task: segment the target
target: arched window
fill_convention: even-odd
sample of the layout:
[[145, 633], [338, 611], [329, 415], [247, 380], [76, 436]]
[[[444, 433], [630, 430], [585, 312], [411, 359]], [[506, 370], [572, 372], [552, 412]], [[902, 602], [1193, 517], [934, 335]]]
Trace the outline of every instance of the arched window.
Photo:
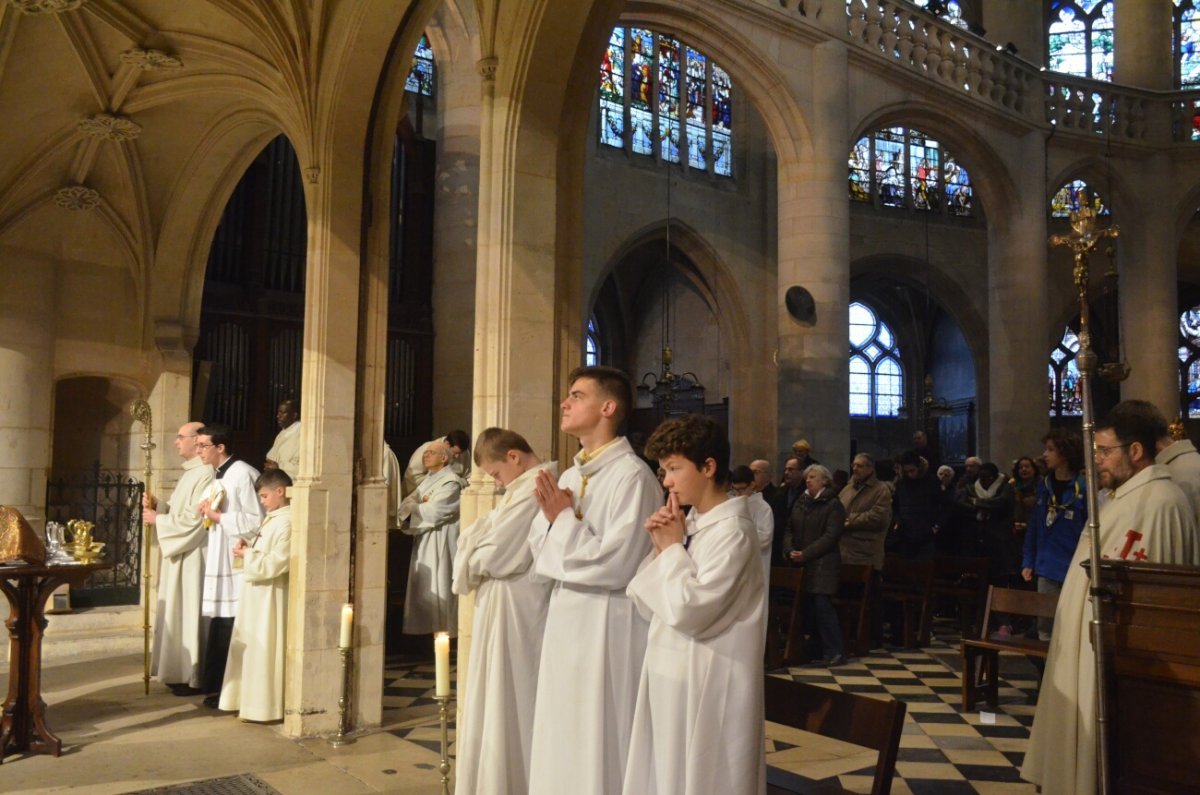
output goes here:
[[1200, 87], [1200, 11], [1195, 0], [1174, 0], [1174, 52], [1177, 86], [1182, 89]]
[[1051, 218], [1068, 218], [1071, 211], [1078, 211], [1081, 202], [1086, 194], [1097, 215], [1102, 216], [1110, 216], [1110, 211], [1102, 197], [1099, 193], [1091, 189], [1084, 180], [1073, 180], [1063, 185], [1051, 199]]
[[898, 417], [903, 395], [903, 372], [900, 363], [900, 354], [891, 329], [866, 305], [856, 302], [849, 306], [849, 399], [851, 416], [874, 417]]
[[849, 193], [852, 200], [871, 203], [877, 199], [883, 206], [915, 209], [969, 217], [973, 212], [973, 191], [967, 171], [940, 143], [918, 130], [897, 127], [882, 129], [860, 139], [853, 147], [848, 158], [849, 172]]
[[599, 106], [599, 144], [673, 163], [680, 163], [684, 151], [688, 168], [724, 176], [732, 176], [732, 84], [729, 74], [707, 56], [676, 39], [644, 28], [614, 28], [600, 65]]
[[1115, 0], [1051, 0], [1049, 7], [1048, 34], [1049, 69], [1067, 74], [1107, 81], [1112, 81], [1114, 34], [1113, 19]]
[[1183, 312], [1180, 317], [1180, 341], [1178, 350], [1180, 373], [1181, 399], [1184, 415], [1190, 418], [1200, 417], [1200, 305]]
[[963, 29], [969, 29], [969, 25], [964, 18], [962, 8], [958, 0], [908, 0], [913, 4], [936, 16], [946, 20]]
[[584, 366], [596, 366], [601, 363], [600, 356], [600, 349], [599, 336], [596, 327], [594, 318], [588, 321], [585, 337], [584, 346]]
[[1076, 359], [1079, 349], [1079, 341], [1077, 335], [1071, 328], [1067, 327], [1060, 342], [1051, 353], [1048, 367], [1049, 415], [1053, 417], [1074, 416], [1082, 415], [1083, 401], [1079, 370]]
[[405, 91], [431, 97], [433, 96], [434, 76], [434, 54], [425, 34], [422, 35], [414, 52], [413, 63], [405, 83]]

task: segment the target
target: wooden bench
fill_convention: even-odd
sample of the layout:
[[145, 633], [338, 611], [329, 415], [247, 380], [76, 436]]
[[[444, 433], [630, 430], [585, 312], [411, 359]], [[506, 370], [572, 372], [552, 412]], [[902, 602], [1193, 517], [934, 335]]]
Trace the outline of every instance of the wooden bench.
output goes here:
[[948, 557], [936, 557], [933, 588], [935, 604], [940, 600], [947, 602], [953, 601], [957, 608], [961, 635], [964, 639], [979, 634], [979, 621], [984, 608], [988, 586], [989, 560], [985, 557]]
[[778, 668], [798, 661], [803, 642], [802, 623], [802, 593], [803, 567], [772, 567], [771, 572], [768, 607], [768, 624], [766, 646], [767, 665], [771, 668]]
[[933, 559], [917, 560], [889, 557], [884, 562], [882, 591], [883, 601], [899, 602], [902, 630], [898, 639], [896, 626], [892, 627], [892, 641], [906, 648], [926, 646], [930, 643], [931, 610], [935, 565]]
[[837, 611], [846, 653], [851, 656], [863, 656], [869, 653], [871, 646], [871, 617], [873, 568], [866, 564], [843, 564], [840, 569], [839, 593], [832, 600]]
[[[878, 751], [878, 755], [871, 791], [874, 795], [887, 795], [891, 788], [906, 709], [904, 702], [843, 692], [768, 675], [764, 681], [765, 720]], [[811, 788], [800, 790], [788, 786], [787, 774], [768, 767], [767, 780], [767, 795], [815, 791]], [[816, 791], [840, 793], [850, 792], [835, 786], [821, 788]]]
[[1004, 588], [992, 586], [989, 590], [979, 638], [963, 638], [961, 645], [962, 671], [962, 710], [971, 710], [978, 698], [983, 697], [990, 708], [994, 709], [998, 707], [999, 652], [1013, 652], [1043, 659], [1048, 655], [1049, 642], [1017, 636], [1003, 639], [994, 639], [988, 636], [989, 619], [993, 612], [1036, 617], [1054, 618], [1058, 597], [1054, 594], [1042, 594], [1034, 591]]

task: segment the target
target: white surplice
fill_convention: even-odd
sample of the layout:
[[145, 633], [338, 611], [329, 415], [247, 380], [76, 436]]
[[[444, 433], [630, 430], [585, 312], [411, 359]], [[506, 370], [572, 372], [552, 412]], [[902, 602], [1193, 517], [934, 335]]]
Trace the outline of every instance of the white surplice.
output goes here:
[[1190, 440], [1185, 439], [1174, 442], [1157, 454], [1155, 463], [1168, 467], [1172, 481], [1181, 488], [1192, 507], [1194, 516], [1200, 524], [1200, 454]]
[[411, 558], [404, 610], [403, 632], [407, 634], [428, 634], [440, 631], [448, 631], [453, 638], [457, 633], [457, 599], [452, 589], [454, 557], [458, 539], [460, 494], [464, 484], [451, 467], [447, 466], [424, 478], [414, 493], [404, 499], [398, 513], [399, 520], [409, 519], [403, 532], [416, 536]]
[[264, 514], [253, 485], [260, 473], [253, 467], [241, 460], [233, 460], [221, 474], [219, 467], [217, 475], [205, 491], [204, 498], [212, 499], [214, 509], [222, 513], [221, 520], [209, 529], [206, 547], [202, 615], [213, 618], [232, 618], [236, 616], [243, 571], [232, 568], [232, 547], [238, 538], [251, 538], [256, 535]]
[[275, 462], [279, 468], [294, 479], [298, 476], [300, 449], [300, 422], [296, 421], [278, 433], [271, 448], [266, 455], [267, 459]]
[[283, 506], [267, 514], [259, 534], [245, 551], [242, 590], [237, 616], [234, 623], [219, 704], [221, 710], [238, 711], [240, 719], [256, 721], [282, 720], [289, 570], [291, 535], [290, 506]]
[[178, 683], [200, 687], [199, 675], [202, 660], [200, 622], [204, 567], [204, 552], [207, 536], [202, 517], [195, 509], [213, 478], [213, 469], [196, 457], [183, 462], [183, 472], [167, 503], [160, 502], [155, 528], [161, 554], [151, 672], [162, 683]]
[[[763, 589], [764, 611], [768, 602], [772, 550], [774, 530], [774, 513], [763, 497], [761, 492], [755, 492], [746, 498], [748, 513], [754, 525], [758, 542], [763, 574]], [[766, 621], [763, 625], [765, 646]]]
[[589, 455], [577, 454], [574, 465], [559, 478], [559, 487], [572, 490], [576, 508], [563, 510], [551, 525], [539, 511], [528, 537], [534, 558], [531, 576], [539, 581], [553, 581], [540, 661], [530, 766], [530, 795], [614, 795], [621, 791], [648, 625], [624, 592], [651, 546], [643, 523], [663, 502], [662, 489], [654, 475], [622, 437]]
[[[431, 440], [419, 446], [410, 457], [404, 473], [403, 481], [402, 496], [407, 496], [417, 489], [428, 474], [423, 463], [423, 455], [430, 444], [445, 437], [440, 437], [439, 439]], [[456, 460], [452, 460], [448, 466], [464, 481], [469, 481], [471, 466], [469, 457]]]
[[[1078, 564], [1091, 558], [1089, 534], [1085, 527], [1066, 577], [1058, 602], [1048, 656], [1021, 776], [1041, 786], [1043, 795], [1071, 795], [1096, 791], [1095, 657], [1088, 627], [1093, 614], [1088, 595], [1089, 573]], [[1115, 491], [1099, 515], [1101, 556], [1107, 559], [1200, 565], [1200, 549], [1196, 525], [1186, 496], [1172, 481], [1168, 468], [1153, 464], [1135, 475]]]
[[658, 554], [649, 554], [626, 591], [641, 614], [650, 620], [649, 638], [641, 675], [623, 795], [760, 795], [766, 791], [763, 702], [763, 629], [765, 618], [758, 536], [745, 499], [735, 496], [701, 515], [691, 509], [686, 520], [687, 546], [676, 543]]
[[457, 729], [456, 794], [461, 795], [503, 795], [528, 792], [529, 750], [532, 732], [539, 660], [550, 589], [549, 583], [531, 581], [527, 575], [533, 557], [527, 542], [531, 524], [539, 508], [532, 492], [538, 471], [557, 475], [557, 464], [548, 462], [525, 471], [508, 485], [497, 506], [461, 533], [454, 563], [454, 591], [461, 596], [476, 590], [472, 638], [467, 677], [469, 691]]

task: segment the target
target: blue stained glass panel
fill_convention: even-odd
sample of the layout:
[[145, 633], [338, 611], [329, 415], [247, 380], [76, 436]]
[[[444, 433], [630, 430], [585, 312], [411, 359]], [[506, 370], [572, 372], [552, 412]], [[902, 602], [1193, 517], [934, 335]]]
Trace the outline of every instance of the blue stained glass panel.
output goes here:
[[632, 149], [634, 153], [648, 155], [653, 154], [653, 118], [650, 110], [630, 106], [630, 122], [632, 138]]
[[432, 96], [433, 92], [434, 64], [434, 54], [426, 36], [422, 34], [414, 51], [413, 63], [405, 82], [405, 92], [415, 93], [425, 96]]
[[851, 150], [848, 160], [849, 178], [849, 192], [851, 200], [865, 202], [871, 202], [870, 183], [870, 138], [864, 137], [859, 139]]
[[905, 188], [904, 138], [904, 130], [899, 128], [879, 130], [875, 135], [875, 158], [874, 165], [876, 182], [878, 186], [882, 203], [886, 206], [906, 207]]
[[653, 154], [653, 115], [651, 107], [654, 51], [654, 35], [650, 30], [634, 28], [630, 30], [630, 129], [633, 153], [648, 155]]
[[1178, 57], [1179, 71], [1179, 86], [1184, 89], [1200, 86], [1200, 11], [1193, 0], [1175, 0], [1176, 10], [1175, 48]]
[[1107, 216], [1111, 213], [1099, 193], [1091, 189], [1084, 180], [1074, 180], [1063, 185], [1051, 199], [1051, 217], [1058, 218], [1068, 218], [1071, 211], [1078, 211], [1085, 195], [1098, 216]]
[[1091, 34], [1091, 71], [1090, 76], [1095, 79], [1111, 82], [1114, 62], [1114, 37], [1113, 2], [1107, 2], [1103, 7], [1100, 18], [1093, 20]]
[[938, 142], [927, 139], [921, 132], [909, 130], [909, 156], [911, 193], [914, 207], [921, 210], [930, 210], [936, 206], [940, 155]]
[[707, 133], [705, 109], [706, 105], [707, 57], [689, 47], [686, 51], [687, 60], [686, 71], [686, 87], [687, 97], [686, 114], [688, 150], [688, 161], [690, 168], [707, 169]]
[[1087, 76], [1087, 38], [1085, 21], [1077, 18], [1078, 10], [1067, 5], [1058, 11], [1056, 21], [1050, 24], [1048, 41], [1049, 49], [1049, 68], [1054, 71], [1080, 76]]
[[625, 145], [624, 136], [625, 130], [624, 107], [624, 77], [625, 43], [624, 28], [618, 27], [613, 29], [608, 46], [602, 59], [600, 73], [600, 143], [622, 149]]
[[851, 416], [870, 416], [870, 366], [862, 357], [855, 356], [850, 359], [849, 368], [849, 392], [850, 412]]
[[902, 381], [900, 365], [893, 359], [887, 358], [880, 362], [876, 369], [876, 401], [875, 412], [876, 416], [895, 416], [899, 414], [902, 392]]
[[679, 148], [680, 130], [679, 113], [680, 109], [679, 60], [679, 43], [671, 38], [659, 36], [659, 93], [658, 100], [660, 147], [661, 157], [669, 162], [679, 163]]
[[944, 181], [945, 185], [947, 209], [955, 215], [960, 216], [971, 216], [973, 207], [973, 191], [967, 171], [953, 158], [948, 154], [946, 155]]
[[726, 132], [719, 132], [714, 129], [712, 133], [713, 149], [712, 155], [715, 173], [722, 176], [732, 176], [732, 143], [730, 134]]

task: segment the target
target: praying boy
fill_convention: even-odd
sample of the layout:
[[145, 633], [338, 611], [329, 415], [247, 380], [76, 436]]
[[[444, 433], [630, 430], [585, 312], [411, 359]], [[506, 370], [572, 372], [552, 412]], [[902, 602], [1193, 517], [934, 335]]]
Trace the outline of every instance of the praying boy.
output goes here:
[[557, 474], [556, 463], [541, 463], [524, 437], [510, 430], [489, 427], [479, 435], [474, 448], [474, 462], [504, 490], [496, 507], [461, 533], [454, 563], [453, 591], [460, 596], [475, 590], [474, 622], [468, 673], [472, 696], [464, 702], [457, 737], [456, 792], [460, 795], [503, 795], [528, 792], [529, 755], [540, 653], [550, 590], [548, 582], [533, 582], [526, 575], [533, 559], [527, 541], [531, 524], [539, 509], [533, 493], [537, 473]]
[[624, 592], [651, 545], [642, 525], [661, 503], [662, 493], [653, 473], [617, 432], [632, 403], [632, 387], [625, 373], [608, 367], [585, 367], [570, 373], [568, 394], [561, 404], [561, 430], [579, 439], [582, 448], [573, 465], [556, 482], [549, 472], [538, 472], [534, 493], [540, 509], [528, 537], [533, 556], [532, 577], [553, 582], [540, 658], [530, 765], [530, 795], [615, 795], [621, 791], [637, 689], [637, 679], [645, 649], [647, 625]]
[[255, 483], [258, 499], [267, 513], [256, 536], [250, 541], [239, 538], [232, 551], [235, 558], [243, 560], [243, 580], [239, 611], [234, 623], [219, 704], [220, 710], [239, 711], [240, 719], [251, 721], [274, 721], [283, 719], [284, 660], [286, 655], [285, 634], [287, 621], [288, 579], [291, 534], [290, 503], [285, 490], [293, 484], [287, 473], [280, 469], [271, 469], [263, 473]]
[[[763, 626], [765, 617], [759, 543], [744, 497], [729, 497], [726, 490], [730, 449], [722, 428], [710, 418], [693, 415], [664, 422], [647, 441], [646, 454], [659, 460], [669, 492], [668, 503], [644, 523], [654, 546], [626, 591], [641, 614], [650, 621], [649, 638], [641, 675], [623, 792], [627, 795], [724, 795], [766, 792], [763, 729]], [[692, 506], [685, 519], [680, 506]]]

